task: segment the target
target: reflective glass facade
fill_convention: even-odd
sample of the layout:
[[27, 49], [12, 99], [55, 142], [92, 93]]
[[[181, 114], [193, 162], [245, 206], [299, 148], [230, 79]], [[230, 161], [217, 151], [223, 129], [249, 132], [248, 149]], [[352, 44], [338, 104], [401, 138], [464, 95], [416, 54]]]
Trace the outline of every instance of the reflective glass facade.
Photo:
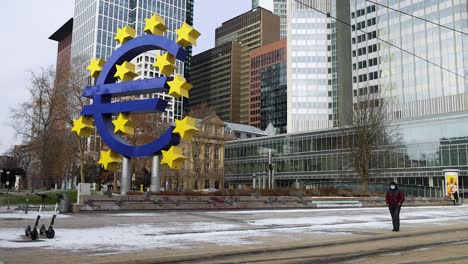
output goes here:
[[275, 128], [278, 134], [286, 133], [287, 119], [287, 82], [286, 78], [287, 74], [287, 65], [286, 61], [263, 68], [261, 71], [261, 89], [260, 124], [260, 129], [265, 130], [271, 122]]
[[[331, 18], [323, 14], [328, 13], [345, 21], [349, 20], [349, 1], [315, 0], [288, 1], [288, 106], [288, 124], [287, 128], [288, 132], [298, 132], [330, 128], [339, 124], [341, 119], [351, 111], [351, 68], [350, 29], [338, 24]], [[315, 8], [323, 13], [317, 12]]]
[[[466, 0], [444, 0], [440, 1], [428, 0], [407, 0], [403, 1], [389, 0], [376, 0], [377, 5], [367, 1], [351, 0], [352, 37], [353, 87], [354, 96], [373, 94], [377, 97], [387, 98], [390, 105], [390, 117], [397, 120], [401, 119], [464, 111], [468, 110], [468, 44], [468, 36], [387, 8], [388, 7], [464, 32], [468, 32], [467, 13], [468, 4]], [[451, 73], [383, 42], [378, 40], [376, 36], [380, 38], [458, 74]]]
[[275, 128], [277, 133], [286, 133], [287, 91], [287, 42], [285, 38], [254, 50], [250, 52], [250, 92], [249, 115], [249, 125], [265, 130], [271, 122]]
[[[350, 147], [353, 146], [353, 134], [351, 130], [345, 131], [338, 128], [319, 131], [281, 135], [229, 142], [226, 146], [225, 161], [226, 170], [225, 180], [234, 184], [251, 184], [252, 175], [267, 171], [267, 156], [268, 150], [273, 150], [273, 160], [275, 171], [275, 178], [281, 186], [293, 185], [296, 180], [303, 182], [317, 181], [331, 179], [346, 181], [357, 177], [351, 163]], [[372, 153], [371, 164], [371, 182], [387, 182], [393, 179], [404, 184], [415, 184], [439, 186], [443, 177], [443, 169], [461, 169], [460, 175], [465, 179], [468, 174], [468, 113], [427, 119], [399, 121], [395, 123], [402, 137], [403, 144], [389, 152], [383, 146]]]

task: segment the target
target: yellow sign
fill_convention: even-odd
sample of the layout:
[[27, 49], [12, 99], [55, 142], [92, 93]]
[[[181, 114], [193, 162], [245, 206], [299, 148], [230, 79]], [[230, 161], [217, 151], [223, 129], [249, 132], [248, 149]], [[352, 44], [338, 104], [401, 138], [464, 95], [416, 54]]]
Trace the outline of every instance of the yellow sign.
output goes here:
[[456, 171], [446, 171], [445, 174], [445, 179], [446, 191], [445, 195], [449, 196], [452, 195], [452, 189], [455, 187], [458, 191], [458, 185], [459, 181], [458, 176], [458, 172]]

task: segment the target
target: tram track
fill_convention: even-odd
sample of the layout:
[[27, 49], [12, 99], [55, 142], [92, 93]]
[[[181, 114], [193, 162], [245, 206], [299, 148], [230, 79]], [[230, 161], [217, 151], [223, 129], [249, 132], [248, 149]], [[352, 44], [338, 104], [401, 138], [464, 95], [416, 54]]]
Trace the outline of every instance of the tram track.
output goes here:
[[[354, 239], [345, 239], [337, 241], [327, 241], [320, 243], [293, 244], [287, 245], [268, 247], [263, 248], [259, 247], [249, 250], [229, 251], [189, 256], [179, 256], [177, 260], [165, 259], [159, 259], [147, 263], [202, 263], [206, 264], [211, 263], [227, 264], [240, 263], [295, 263], [352, 263], [351, 261], [397, 252], [406, 252], [423, 248], [434, 248], [459, 244], [468, 244], [468, 227], [464, 228], [454, 228], [434, 230], [428, 230], [424, 232], [419, 232], [401, 233], [388, 235], [386, 234]], [[453, 258], [452, 261], [468, 262], [468, 251], [466, 256]], [[450, 234], [457, 231], [457, 235], [454, 239], [452, 235], [445, 237], [444, 234]], [[441, 234], [444, 238], [433, 241], [432, 237], [440, 237]], [[440, 263], [444, 262], [440, 259]], [[448, 260], [451, 258], [444, 258]]]

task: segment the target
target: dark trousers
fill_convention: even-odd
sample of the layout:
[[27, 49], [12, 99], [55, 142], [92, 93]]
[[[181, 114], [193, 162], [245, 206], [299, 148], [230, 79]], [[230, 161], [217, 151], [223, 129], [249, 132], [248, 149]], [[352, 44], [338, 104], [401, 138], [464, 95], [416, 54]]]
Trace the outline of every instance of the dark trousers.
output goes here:
[[400, 225], [400, 219], [399, 217], [401, 209], [401, 206], [390, 206], [389, 209], [392, 219], [393, 226], [393, 230], [398, 231], [399, 231]]

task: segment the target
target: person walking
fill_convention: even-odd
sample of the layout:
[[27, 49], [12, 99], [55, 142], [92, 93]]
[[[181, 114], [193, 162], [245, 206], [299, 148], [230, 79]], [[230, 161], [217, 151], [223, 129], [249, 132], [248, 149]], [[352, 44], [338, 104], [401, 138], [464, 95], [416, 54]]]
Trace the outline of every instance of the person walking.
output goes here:
[[398, 190], [398, 186], [396, 182], [391, 182], [390, 184], [390, 188], [387, 192], [385, 198], [386, 203], [389, 209], [392, 219], [393, 226], [393, 230], [392, 231], [398, 232], [400, 228], [400, 221], [399, 217], [401, 209], [401, 207], [405, 199], [405, 194], [399, 188]]
[[459, 197], [458, 192], [458, 188], [456, 184], [454, 184], [451, 189], [451, 194], [453, 197], [454, 205], [457, 206], [458, 204]]

